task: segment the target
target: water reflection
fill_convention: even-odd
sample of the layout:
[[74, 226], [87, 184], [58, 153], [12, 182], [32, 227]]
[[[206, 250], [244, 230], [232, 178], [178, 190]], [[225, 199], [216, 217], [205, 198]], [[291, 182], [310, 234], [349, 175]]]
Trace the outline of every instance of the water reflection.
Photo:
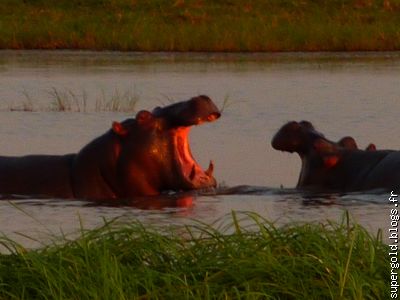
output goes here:
[[129, 200], [98, 202], [75, 200], [47, 199], [13, 199], [0, 201], [0, 231], [7, 236], [30, 247], [41, 246], [34, 240], [46, 241], [61, 234], [77, 234], [81, 228], [90, 229], [103, 225], [104, 221], [116, 218], [123, 222], [128, 222], [133, 219], [139, 220], [145, 224], [169, 225], [173, 224], [178, 225], [191, 224], [195, 219], [207, 223], [212, 223], [233, 211], [246, 211], [255, 212], [278, 225], [283, 225], [289, 222], [325, 222], [329, 220], [340, 220], [347, 210], [354, 220], [367, 228], [373, 234], [387, 227], [387, 214], [391, 208], [386, 203], [386, 194], [322, 194], [301, 193], [293, 189], [275, 189], [257, 186], [242, 186], [229, 188], [215, 193], [179, 193], [154, 197], [146, 197]]
[[173, 195], [164, 195], [144, 197], [137, 197], [130, 199], [115, 199], [95, 201], [89, 201], [85, 206], [91, 207], [95, 206], [118, 207], [130, 207], [139, 209], [144, 210], [157, 210], [161, 211], [168, 208], [190, 209], [194, 204], [194, 197], [196, 196], [191, 193], [177, 193]]

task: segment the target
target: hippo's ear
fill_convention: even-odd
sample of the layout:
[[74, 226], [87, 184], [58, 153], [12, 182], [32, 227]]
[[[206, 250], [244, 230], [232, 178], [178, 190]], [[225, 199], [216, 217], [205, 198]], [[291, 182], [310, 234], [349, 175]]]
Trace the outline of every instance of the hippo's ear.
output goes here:
[[128, 130], [120, 123], [115, 121], [112, 124], [112, 128], [113, 132], [120, 136], [126, 136], [128, 134]]
[[152, 113], [146, 110], [142, 110], [137, 113], [136, 118], [137, 122], [141, 125], [147, 125], [151, 123], [154, 119], [154, 117]]

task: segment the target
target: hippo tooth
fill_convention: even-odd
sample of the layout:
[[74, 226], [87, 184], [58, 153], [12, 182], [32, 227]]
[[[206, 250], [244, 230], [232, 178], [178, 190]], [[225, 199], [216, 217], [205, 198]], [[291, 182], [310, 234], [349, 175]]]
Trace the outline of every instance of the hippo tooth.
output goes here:
[[209, 166], [207, 170], [206, 169], [205, 174], [209, 176], [210, 177], [212, 176], [214, 168], [214, 164], [212, 160], [210, 160]]
[[190, 180], [193, 180], [195, 176], [195, 164], [193, 164], [191, 172], [189, 176]]

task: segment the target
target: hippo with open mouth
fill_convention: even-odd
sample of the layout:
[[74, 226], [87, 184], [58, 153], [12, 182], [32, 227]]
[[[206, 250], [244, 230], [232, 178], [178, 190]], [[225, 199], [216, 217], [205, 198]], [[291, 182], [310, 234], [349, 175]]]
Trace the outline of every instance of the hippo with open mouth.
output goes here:
[[213, 163], [204, 171], [193, 158], [189, 145], [188, 136], [191, 126], [213, 121], [219, 118], [221, 114], [219, 110], [209, 97], [202, 95], [189, 100], [162, 107], [157, 107], [151, 112], [143, 110], [137, 113], [136, 117], [122, 122], [114, 122], [111, 129], [85, 146], [82, 150], [75, 154], [59, 155], [32, 155], [20, 157], [10, 157], [0, 156], [0, 195], [25, 195], [47, 197], [93, 199], [109, 199], [156, 195], [168, 190], [187, 190], [208, 188], [216, 186], [216, 181], [213, 175]]
[[324, 137], [324, 135], [317, 131], [311, 123], [307, 121], [296, 122], [292, 121], [284, 125], [274, 136], [271, 143], [273, 148], [277, 150], [298, 153], [302, 161], [302, 167], [296, 188], [303, 189], [325, 191], [334, 191], [345, 192], [378, 189], [397, 189], [400, 185], [400, 151], [388, 150], [376, 150], [375, 144], [371, 144], [364, 150], [359, 150], [354, 140], [350, 137], [346, 137], [337, 143], [331, 141]]

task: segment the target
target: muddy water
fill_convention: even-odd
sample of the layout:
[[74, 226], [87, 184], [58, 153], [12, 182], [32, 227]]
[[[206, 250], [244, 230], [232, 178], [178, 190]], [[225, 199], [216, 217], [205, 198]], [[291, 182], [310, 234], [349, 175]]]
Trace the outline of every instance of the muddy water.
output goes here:
[[[328, 219], [339, 220], [344, 210], [348, 210], [356, 220], [375, 233], [380, 228], [386, 230], [389, 223], [388, 195], [366, 193], [346, 195], [327, 195], [312, 199], [293, 190], [300, 170], [300, 160], [296, 155], [278, 152], [271, 148], [270, 141], [277, 129], [289, 120], [309, 120], [330, 139], [337, 140], [346, 135], [353, 135], [361, 148], [372, 142], [380, 148], [399, 149], [400, 73], [400, 53], [306, 54], [205, 55], [199, 54], [162, 54], [66, 52], [16, 52], [2, 51], [0, 57], [0, 155], [22, 155], [35, 153], [60, 154], [75, 152], [92, 139], [107, 130], [113, 120], [124, 120], [135, 112], [106, 112], [97, 110], [95, 105], [113, 97], [123, 99], [126, 95], [137, 100], [136, 110], [149, 109], [172, 100], [183, 100], [199, 94], [207, 94], [220, 106], [225, 105], [222, 118], [216, 122], [193, 128], [191, 135], [192, 152], [200, 164], [206, 167], [211, 158], [215, 163], [215, 176], [223, 186], [249, 185], [237, 194], [184, 196], [173, 199], [131, 203], [121, 206], [97, 206], [81, 201], [24, 199], [0, 202], [0, 232], [29, 245], [33, 243], [17, 233], [43, 237], [51, 233], [76, 231], [82, 221], [85, 229], [101, 225], [104, 217], [108, 219], [116, 217], [135, 218], [152, 223], [185, 223], [194, 218], [210, 222], [227, 214], [232, 210], [250, 210], [283, 224], [292, 221], [324, 220]], [[55, 91], [75, 101], [71, 109], [80, 112], [54, 112]], [[32, 112], [15, 111], [25, 106], [36, 111]]]

